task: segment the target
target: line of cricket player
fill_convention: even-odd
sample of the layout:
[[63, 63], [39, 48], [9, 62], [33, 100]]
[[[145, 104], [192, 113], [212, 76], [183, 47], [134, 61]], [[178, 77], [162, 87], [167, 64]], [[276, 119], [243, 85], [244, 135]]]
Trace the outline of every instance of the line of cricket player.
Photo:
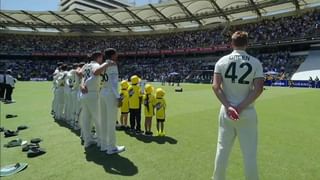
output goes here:
[[[161, 88], [154, 89], [151, 84], [147, 84], [145, 80], [141, 80], [137, 75], [130, 76], [130, 83], [126, 80], [121, 81], [119, 90], [118, 56], [115, 49], [109, 48], [104, 53], [97, 51], [90, 54], [89, 59], [90, 63], [77, 63], [70, 65], [59, 63], [53, 75], [53, 89], [52, 114], [56, 121], [64, 121], [76, 130], [80, 129], [81, 135], [85, 148], [95, 144], [99, 147], [101, 151], [111, 154], [123, 152], [125, 147], [116, 145], [115, 129], [125, 130], [130, 133], [143, 134], [147, 136], [153, 136], [151, 129], [153, 115], [156, 116], [157, 124], [157, 136], [165, 136], [164, 127], [164, 123], [166, 119], [166, 110], [165, 91]], [[145, 122], [145, 131], [141, 131], [141, 114], [142, 106], [144, 110]], [[118, 121], [119, 109], [120, 111], [120, 118]], [[129, 121], [130, 125], [128, 125], [128, 117], [130, 113]]]

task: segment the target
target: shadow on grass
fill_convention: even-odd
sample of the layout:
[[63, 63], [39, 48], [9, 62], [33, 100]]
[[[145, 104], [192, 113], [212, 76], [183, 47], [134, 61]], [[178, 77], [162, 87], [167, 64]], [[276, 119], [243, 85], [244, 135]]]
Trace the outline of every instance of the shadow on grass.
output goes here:
[[59, 120], [55, 120], [55, 121], [60, 127], [64, 127], [68, 129], [73, 133], [78, 136], [80, 136], [80, 130], [75, 130], [72, 128], [71, 128], [69, 124], [68, 124], [64, 121]]
[[163, 144], [167, 143], [172, 144], [177, 144], [178, 141], [175, 139], [171, 137], [167, 136], [162, 137], [156, 136], [146, 136], [142, 134], [138, 134], [125, 131], [126, 134], [132, 137], [135, 137], [136, 139], [145, 143], [149, 143], [154, 142], [159, 144]]
[[93, 162], [99, 165], [103, 166], [103, 167], [107, 173], [118, 175], [127, 176], [132, 176], [138, 173], [138, 167], [131, 161], [127, 158], [123, 157], [118, 154], [108, 155], [104, 152], [100, 152], [99, 148], [94, 147], [90, 147], [86, 149], [86, 158], [88, 162]]

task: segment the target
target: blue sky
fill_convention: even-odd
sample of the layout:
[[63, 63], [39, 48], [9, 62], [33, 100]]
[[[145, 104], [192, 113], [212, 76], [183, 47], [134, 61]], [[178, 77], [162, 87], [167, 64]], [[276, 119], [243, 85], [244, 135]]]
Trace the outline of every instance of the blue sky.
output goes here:
[[[0, 0], [1, 5], [0, 8], [2, 10], [21, 10], [40, 11], [46, 11], [51, 10], [53, 11], [58, 10], [58, 7], [60, 0]], [[136, 0], [136, 4], [139, 5], [148, 4], [146, 3], [153, 2], [157, 2], [154, 0]]]

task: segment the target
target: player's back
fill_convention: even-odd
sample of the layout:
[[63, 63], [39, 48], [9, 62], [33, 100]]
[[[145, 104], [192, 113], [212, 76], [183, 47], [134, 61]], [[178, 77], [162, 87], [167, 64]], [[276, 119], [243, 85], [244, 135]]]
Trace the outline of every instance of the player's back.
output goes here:
[[63, 87], [65, 86], [65, 82], [66, 72], [64, 71], [60, 71], [57, 75], [57, 80], [56, 80], [58, 87], [62, 88]]
[[251, 56], [244, 51], [238, 50], [234, 50], [232, 53], [223, 57], [216, 63], [215, 68], [215, 73], [220, 73], [222, 78], [222, 88], [227, 99], [231, 104], [236, 106], [246, 98], [249, 92], [252, 88], [252, 83], [255, 78], [263, 78], [262, 66], [259, 60]]
[[111, 65], [113, 66], [109, 66], [106, 70], [101, 76], [101, 78], [102, 86], [103, 90], [111, 91], [112, 89], [112, 82], [110, 78], [117, 78], [113, 80], [118, 82], [118, 78], [119, 72], [118, 74], [118, 69], [117, 65]]
[[73, 71], [72, 73], [73, 70], [69, 70], [71, 71], [66, 71], [65, 84], [65, 88], [64, 86], [65, 90], [66, 91], [70, 91], [71, 90], [71, 86], [73, 86], [73, 82], [72, 75]]
[[96, 62], [93, 61], [89, 64], [84, 65], [83, 70], [84, 80], [84, 84], [87, 88], [89, 93], [90, 92], [95, 92], [99, 91], [100, 76], [96, 76], [95, 77], [94, 72], [99, 66], [100, 65]]
[[74, 83], [73, 84], [73, 90], [78, 90], [80, 85], [80, 78], [77, 74], [76, 69], [73, 74]]

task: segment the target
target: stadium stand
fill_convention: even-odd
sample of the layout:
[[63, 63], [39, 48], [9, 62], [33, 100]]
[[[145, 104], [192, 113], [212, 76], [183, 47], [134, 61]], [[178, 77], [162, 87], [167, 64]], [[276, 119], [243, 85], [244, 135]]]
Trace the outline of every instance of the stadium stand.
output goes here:
[[293, 75], [291, 79], [294, 80], [307, 80], [311, 77], [315, 77], [320, 74], [320, 63], [319, 59], [320, 55], [320, 51], [319, 50], [317, 51], [310, 51], [308, 56], [304, 62], [302, 63], [301, 64], [297, 70]]
[[232, 33], [237, 30], [243, 30], [248, 32], [251, 40], [251, 44], [261, 44], [292, 40], [307, 39], [320, 36], [320, 10], [315, 11], [296, 16], [282, 17], [276, 17], [255, 23], [230, 26], [227, 31], [221, 25], [212, 29], [204, 30], [179, 32], [175, 33], [143, 35], [131, 36], [117, 36], [119, 37], [109, 36], [102, 37], [96, 36], [83, 36], [77, 37], [63, 36], [19, 35], [14, 36], [1, 34], [1, 52], [18, 53], [22, 51], [25, 53], [44, 53], [48, 52], [53, 53], [78, 53], [90, 50], [101, 49], [112, 46], [120, 51], [140, 51], [161, 50], [214, 47], [214, 46], [227, 44]]
[[[192, 2], [198, 6], [192, 10], [191, 14], [181, 10], [183, 8], [177, 1], [164, 5], [143, 7], [140, 11], [151, 11], [158, 12], [155, 16], [160, 19], [152, 21], [137, 18], [131, 13], [136, 13], [135, 8], [119, 12], [128, 14], [136, 21], [123, 23], [116, 18], [116, 13], [111, 15], [104, 11], [80, 12], [69, 12], [60, 14], [56, 12], [48, 12], [36, 13], [38, 20], [22, 10], [18, 12], [2, 11], [0, 14], [3, 18], [4, 23], [0, 35], [0, 60], [8, 68], [12, 69], [17, 78], [21, 80], [34, 80], [51, 79], [51, 75], [55, 68], [55, 64], [59, 61], [63, 61], [67, 63], [86, 61], [86, 55], [94, 50], [102, 50], [108, 47], [113, 47], [117, 49], [122, 60], [120, 66], [121, 78], [127, 78], [134, 73], [152, 81], [168, 79], [171, 73], [179, 74], [178, 78], [187, 82], [211, 82], [212, 71], [215, 63], [219, 58], [230, 51], [230, 35], [237, 30], [243, 30], [249, 32], [250, 44], [249, 53], [259, 58], [263, 64], [267, 80], [289, 80], [306, 58], [306, 55], [292, 55], [296, 52], [309, 50], [311, 45], [320, 42], [320, 9], [315, 5], [311, 7], [309, 1], [295, 3], [291, 1], [261, 1], [256, 2], [256, 7], [249, 3], [225, 7], [219, 12], [196, 13], [204, 4]], [[55, 28], [62, 31], [58, 33], [52, 32], [19, 32], [9, 29], [11, 25], [21, 26], [35, 30], [46, 27]], [[172, 6], [176, 8], [180, 6], [181, 17], [170, 17], [159, 9]], [[205, 17], [202, 21], [202, 16], [221, 17], [224, 21], [206, 24]], [[163, 20], [175, 27], [174, 30], [155, 29]], [[107, 23], [100, 23], [106, 19], [97, 20], [93, 14], [98, 16], [102, 14], [114, 20]], [[293, 10], [273, 15], [273, 7], [281, 11], [280, 7], [293, 8]], [[143, 32], [133, 31], [134, 26], [149, 27], [152, 31]], [[200, 25], [194, 28], [189, 28], [181, 25], [182, 20]], [[243, 11], [242, 19], [235, 18], [238, 11]], [[245, 19], [254, 10], [256, 17]], [[43, 16], [47, 18], [45, 24], [39, 20]], [[85, 17], [91, 17], [91, 24], [87, 22]], [[69, 22], [70, 26], [64, 25], [64, 23]], [[185, 6], [187, 2], [182, 2], [182, 6]], [[120, 31], [123, 27], [128, 31]], [[101, 29], [105, 29], [105, 33], [101, 33]], [[225, 1], [216, 1], [221, 4]], [[197, 21], [198, 15], [201, 20]], [[24, 16], [25, 22], [21, 21]], [[77, 21], [82, 24], [78, 26]]]

